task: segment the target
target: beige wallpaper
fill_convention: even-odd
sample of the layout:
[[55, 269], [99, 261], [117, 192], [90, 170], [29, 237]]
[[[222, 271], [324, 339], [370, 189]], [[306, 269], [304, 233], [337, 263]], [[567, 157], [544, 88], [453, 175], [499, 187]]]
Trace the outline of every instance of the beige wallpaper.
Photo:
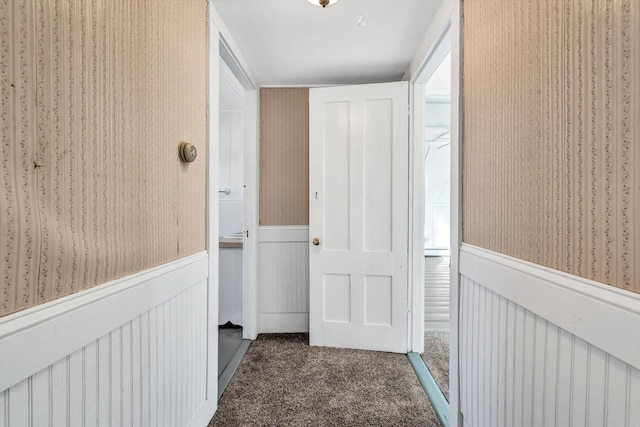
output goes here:
[[308, 178], [309, 112], [308, 105], [309, 93], [308, 88], [272, 88], [260, 90], [260, 225], [266, 226], [287, 225], [308, 225]]
[[636, 292], [640, 291], [640, 2], [636, 0], [466, 0], [464, 4], [464, 100], [463, 233], [465, 242]]
[[[202, 0], [88, 0], [0, 0], [2, 143], [0, 205], [0, 270], [3, 278], [0, 293], [0, 316], [91, 287], [204, 249], [205, 220], [206, 34], [206, 2]], [[178, 160], [177, 149], [180, 141], [190, 141], [199, 149], [199, 158], [186, 168]]]

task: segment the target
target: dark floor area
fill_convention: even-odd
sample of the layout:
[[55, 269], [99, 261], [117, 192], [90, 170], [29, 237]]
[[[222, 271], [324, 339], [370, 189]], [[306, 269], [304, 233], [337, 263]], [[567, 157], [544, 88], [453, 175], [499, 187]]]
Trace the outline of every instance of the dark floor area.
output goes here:
[[242, 329], [219, 329], [218, 361], [218, 376], [220, 376], [229, 363], [240, 346], [242, 342]]

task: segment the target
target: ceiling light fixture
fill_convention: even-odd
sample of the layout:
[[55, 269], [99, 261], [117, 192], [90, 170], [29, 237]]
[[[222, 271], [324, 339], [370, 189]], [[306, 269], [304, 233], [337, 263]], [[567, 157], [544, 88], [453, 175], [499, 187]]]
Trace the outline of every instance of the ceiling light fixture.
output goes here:
[[325, 8], [330, 5], [337, 3], [340, 0], [308, 0], [311, 4]]

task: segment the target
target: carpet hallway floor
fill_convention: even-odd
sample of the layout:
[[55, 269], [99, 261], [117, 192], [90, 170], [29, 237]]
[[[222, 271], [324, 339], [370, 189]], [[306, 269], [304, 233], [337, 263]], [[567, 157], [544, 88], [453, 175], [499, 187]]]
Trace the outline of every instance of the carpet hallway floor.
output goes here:
[[208, 426], [439, 426], [440, 424], [432, 407], [419, 383], [406, 355], [367, 351], [314, 347], [308, 346], [308, 334], [265, 334], [258, 337], [250, 346], [236, 373], [220, 400], [217, 412]]

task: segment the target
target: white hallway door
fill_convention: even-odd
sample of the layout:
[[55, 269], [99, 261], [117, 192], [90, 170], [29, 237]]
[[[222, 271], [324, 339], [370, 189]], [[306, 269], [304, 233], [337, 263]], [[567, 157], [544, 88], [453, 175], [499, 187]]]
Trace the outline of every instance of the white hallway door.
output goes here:
[[407, 345], [408, 136], [408, 82], [378, 84], [311, 89], [310, 94], [310, 299], [310, 345], [407, 353]]

